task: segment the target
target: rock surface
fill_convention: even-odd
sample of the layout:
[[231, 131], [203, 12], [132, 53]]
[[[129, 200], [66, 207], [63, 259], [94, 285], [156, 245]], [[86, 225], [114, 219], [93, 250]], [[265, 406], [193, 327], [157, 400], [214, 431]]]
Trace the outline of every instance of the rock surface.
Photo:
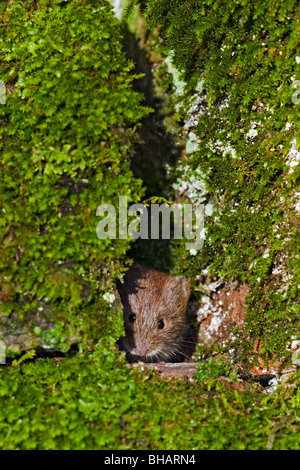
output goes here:
[[232, 327], [243, 328], [246, 310], [245, 299], [249, 293], [249, 289], [247, 285], [238, 286], [237, 283], [225, 283], [220, 280], [219, 281], [207, 283], [204, 287], [207, 295], [203, 296], [197, 314], [197, 318], [200, 325], [199, 330], [199, 343], [205, 346], [215, 345], [216, 343], [224, 345], [233, 339]]

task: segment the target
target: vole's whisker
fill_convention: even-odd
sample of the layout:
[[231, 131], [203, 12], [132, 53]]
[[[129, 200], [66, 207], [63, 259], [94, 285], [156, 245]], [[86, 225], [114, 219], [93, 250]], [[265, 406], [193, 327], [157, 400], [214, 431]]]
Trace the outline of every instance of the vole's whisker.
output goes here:
[[191, 340], [187, 340], [183, 339], [182, 342], [184, 344], [195, 344], [198, 342], [194, 340], [193, 341]]

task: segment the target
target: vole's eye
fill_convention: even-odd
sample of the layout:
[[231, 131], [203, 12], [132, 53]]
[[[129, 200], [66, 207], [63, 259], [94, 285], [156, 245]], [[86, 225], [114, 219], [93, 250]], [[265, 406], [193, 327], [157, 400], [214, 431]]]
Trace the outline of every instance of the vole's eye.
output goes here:
[[160, 319], [162, 320], [159, 320], [158, 324], [158, 328], [161, 329], [163, 329], [165, 325], [164, 320]]
[[130, 322], [135, 322], [136, 318], [136, 314], [132, 313], [133, 314], [130, 314], [128, 318]]

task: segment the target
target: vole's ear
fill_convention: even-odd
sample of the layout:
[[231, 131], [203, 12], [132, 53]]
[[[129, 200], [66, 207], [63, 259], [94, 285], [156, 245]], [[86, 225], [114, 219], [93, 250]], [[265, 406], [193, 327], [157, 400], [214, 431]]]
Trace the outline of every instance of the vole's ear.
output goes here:
[[181, 293], [186, 303], [188, 302], [191, 292], [190, 286], [188, 281], [185, 277], [181, 276], [177, 276], [178, 285]]

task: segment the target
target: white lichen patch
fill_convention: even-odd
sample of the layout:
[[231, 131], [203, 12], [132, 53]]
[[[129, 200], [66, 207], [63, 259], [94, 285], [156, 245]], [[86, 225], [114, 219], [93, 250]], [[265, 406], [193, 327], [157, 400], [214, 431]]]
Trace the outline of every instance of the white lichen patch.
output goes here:
[[212, 300], [210, 295], [216, 292], [219, 286], [224, 282], [221, 278], [217, 280], [201, 287], [207, 292], [208, 295], [203, 295], [200, 302], [200, 306], [197, 312], [197, 319], [199, 323], [200, 323], [209, 318], [209, 322], [205, 326], [205, 330], [204, 335], [208, 341], [217, 337], [225, 319], [230, 315], [230, 310], [224, 309], [222, 300], [217, 301]]
[[259, 125], [259, 123], [255, 122], [253, 122], [250, 129], [249, 130], [245, 135], [246, 138], [251, 141], [258, 135], [258, 131], [257, 128]]
[[291, 143], [291, 148], [287, 155], [286, 162], [289, 167], [288, 174], [291, 174], [295, 169], [298, 164], [299, 164], [300, 160], [300, 152], [297, 146], [296, 145], [296, 139], [293, 139]]
[[113, 11], [115, 16], [120, 20], [121, 20], [123, 13], [127, 3], [128, 3], [127, 0], [109, 0], [113, 7]]
[[115, 300], [115, 295], [112, 293], [106, 292], [103, 296], [103, 298], [107, 303], [112, 304]]
[[202, 296], [201, 301], [201, 308], [200, 306], [197, 312], [197, 320], [199, 323], [205, 319], [207, 318], [211, 311], [211, 301], [209, 296]]
[[211, 320], [207, 328], [206, 327], [206, 332], [212, 337], [216, 337], [219, 332], [220, 327], [223, 325], [224, 319], [228, 316], [229, 312], [225, 311], [220, 307], [213, 305], [211, 308], [211, 312], [212, 316]]
[[181, 196], [185, 196], [193, 203], [199, 204], [203, 203], [207, 195], [207, 191], [203, 175], [200, 169], [195, 169], [194, 173], [190, 174], [188, 166], [180, 165], [179, 169], [181, 172], [180, 178], [179, 176], [176, 181], [172, 186], [175, 191]]
[[216, 152], [221, 153], [224, 157], [228, 154], [230, 154], [232, 158], [236, 159], [237, 157], [236, 150], [227, 142], [223, 142], [219, 140], [215, 140], [217, 141], [214, 141], [209, 144], [209, 148], [214, 152]]
[[300, 348], [298, 349], [297, 350], [293, 352], [292, 357], [292, 364], [298, 366], [300, 366]]
[[287, 266], [288, 262], [289, 259], [287, 254], [282, 253], [280, 258], [276, 263], [273, 269], [272, 270], [272, 275], [276, 276], [281, 279], [280, 280], [281, 285], [279, 291], [280, 292], [286, 292], [290, 286], [290, 283], [293, 279], [293, 274], [289, 271]]
[[188, 153], [192, 153], [198, 150], [198, 142], [197, 137], [195, 133], [191, 131], [189, 134], [188, 140], [186, 142], [186, 152]]
[[296, 192], [294, 196], [295, 202], [294, 206], [296, 214], [300, 214], [300, 192]]
[[268, 388], [266, 390], [267, 393], [273, 393], [277, 390], [280, 383], [280, 378], [277, 376], [270, 380], [268, 384]]
[[185, 81], [181, 79], [180, 73], [173, 64], [172, 56], [174, 52], [170, 51], [169, 57], [168, 55], [165, 60], [165, 64], [167, 65], [168, 71], [173, 77], [173, 81], [177, 96], [178, 95], [182, 95], [184, 91], [184, 89], [186, 85]]
[[207, 99], [207, 95], [203, 91], [203, 83], [201, 80], [197, 86], [195, 94], [191, 97], [190, 102], [190, 106], [188, 109], [187, 114], [188, 118], [184, 124], [184, 128], [188, 130], [197, 127], [199, 120], [208, 110], [206, 99]]

